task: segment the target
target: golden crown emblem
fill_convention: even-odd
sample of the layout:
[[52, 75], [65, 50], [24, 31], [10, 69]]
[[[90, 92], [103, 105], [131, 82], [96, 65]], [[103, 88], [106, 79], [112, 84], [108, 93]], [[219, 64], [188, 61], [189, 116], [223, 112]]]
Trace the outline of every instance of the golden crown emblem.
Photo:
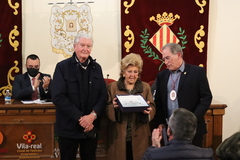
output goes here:
[[177, 13], [173, 18], [173, 14], [171, 13], [167, 14], [169, 13], [165, 12], [161, 15], [162, 14], [157, 14], [156, 19], [154, 16], [150, 17], [149, 21], [150, 20], [151, 21], [155, 21], [159, 26], [163, 26], [165, 24], [169, 26], [173, 24], [176, 19], [180, 19], [180, 17]]

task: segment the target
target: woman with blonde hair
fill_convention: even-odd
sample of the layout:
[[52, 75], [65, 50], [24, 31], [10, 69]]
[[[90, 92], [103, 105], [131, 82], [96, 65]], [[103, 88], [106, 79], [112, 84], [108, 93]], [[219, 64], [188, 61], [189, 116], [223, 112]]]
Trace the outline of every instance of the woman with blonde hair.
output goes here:
[[[110, 160], [137, 160], [141, 159], [146, 149], [150, 144], [150, 134], [149, 123], [155, 115], [155, 106], [149, 84], [140, 80], [140, 76], [142, 71], [143, 62], [141, 56], [137, 54], [132, 53], [127, 55], [121, 60], [120, 75], [119, 80], [108, 85], [107, 89], [108, 93], [108, 97], [107, 114], [110, 121], [108, 138], [109, 146], [108, 154]], [[141, 95], [149, 105], [149, 108], [148, 108], [142, 112], [121, 112], [117, 103], [116, 95]]]

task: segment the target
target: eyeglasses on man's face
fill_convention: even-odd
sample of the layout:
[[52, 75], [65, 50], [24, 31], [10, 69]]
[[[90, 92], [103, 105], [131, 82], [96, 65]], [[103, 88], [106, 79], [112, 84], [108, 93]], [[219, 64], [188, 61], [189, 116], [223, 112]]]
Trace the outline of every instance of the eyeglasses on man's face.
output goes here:
[[177, 55], [178, 54], [172, 54], [174, 55], [163, 57], [165, 58], [162, 58], [163, 63], [164, 62], [172, 60], [173, 57]]
[[173, 56], [167, 56], [164, 58], [162, 58], [163, 62], [170, 61], [171, 60]]

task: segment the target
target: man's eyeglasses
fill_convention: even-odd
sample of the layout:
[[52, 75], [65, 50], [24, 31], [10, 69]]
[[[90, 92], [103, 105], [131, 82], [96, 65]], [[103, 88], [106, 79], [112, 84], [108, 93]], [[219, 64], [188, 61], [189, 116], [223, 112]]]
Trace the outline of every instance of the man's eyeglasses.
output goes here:
[[168, 56], [162, 59], [164, 61], [162, 62], [169, 61], [172, 59], [172, 56]]

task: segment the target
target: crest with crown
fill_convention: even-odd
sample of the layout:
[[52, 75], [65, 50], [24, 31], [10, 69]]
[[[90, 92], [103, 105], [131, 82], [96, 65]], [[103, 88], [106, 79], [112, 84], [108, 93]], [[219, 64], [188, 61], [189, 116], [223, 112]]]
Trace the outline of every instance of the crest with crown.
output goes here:
[[163, 26], [165, 24], [168, 26], [172, 25], [176, 19], [180, 19], [180, 17], [177, 13], [173, 18], [173, 14], [171, 13], [167, 14], [169, 13], [165, 12], [161, 15], [162, 14], [157, 14], [156, 19], [154, 16], [150, 17], [150, 21], [155, 21], [159, 26]]
[[153, 16], [149, 18], [150, 21], [154, 21], [161, 27], [149, 40], [156, 48], [160, 53], [161, 51], [161, 49], [165, 44], [170, 43], [178, 43], [180, 40], [178, 38], [172, 31], [169, 27], [169, 26], [173, 25], [173, 24], [176, 19], [180, 19], [180, 17], [177, 13], [174, 17], [172, 12], [168, 14], [167, 12], [163, 12], [163, 14], [157, 14], [157, 16], [155, 17]]

